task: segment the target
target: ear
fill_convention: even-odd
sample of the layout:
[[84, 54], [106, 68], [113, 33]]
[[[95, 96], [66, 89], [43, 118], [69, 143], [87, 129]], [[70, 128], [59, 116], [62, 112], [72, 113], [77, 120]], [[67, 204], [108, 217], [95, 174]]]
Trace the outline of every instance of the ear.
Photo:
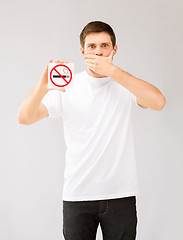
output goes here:
[[82, 55], [84, 55], [84, 49], [82, 47], [80, 48]]
[[117, 48], [117, 45], [115, 45], [114, 48], [115, 51], [114, 56], [116, 54], [118, 46]]

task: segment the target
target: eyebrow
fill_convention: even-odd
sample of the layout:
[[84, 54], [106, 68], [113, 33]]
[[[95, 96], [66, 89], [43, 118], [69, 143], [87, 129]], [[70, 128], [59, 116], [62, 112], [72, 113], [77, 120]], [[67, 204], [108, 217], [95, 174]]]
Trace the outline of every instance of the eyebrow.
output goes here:
[[[87, 45], [93, 45], [91, 44], [95, 45], [97, 43], [87, 43]], [[110, 44], [110, 42], [102, 42], [104, 43], [100, 43], [103, 44]]]

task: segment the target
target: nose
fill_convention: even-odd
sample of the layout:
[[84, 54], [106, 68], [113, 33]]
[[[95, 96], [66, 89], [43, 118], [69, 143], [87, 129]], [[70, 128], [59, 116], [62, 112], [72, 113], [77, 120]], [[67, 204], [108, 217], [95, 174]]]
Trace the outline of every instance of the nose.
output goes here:
[[103, 53], [102, 52], [101, 48], [99, 47], [98, 46], [95, 50], [95, 55], [102, 56]]

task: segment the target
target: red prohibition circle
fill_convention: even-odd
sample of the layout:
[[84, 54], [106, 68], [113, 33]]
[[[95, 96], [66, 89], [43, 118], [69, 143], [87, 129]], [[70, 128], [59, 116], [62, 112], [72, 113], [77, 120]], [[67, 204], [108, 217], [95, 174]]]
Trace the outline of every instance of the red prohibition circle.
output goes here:
[[[72, 78], [72, 73], [69, 67], [65, 65], [61, 64], [57, 64], [59, 65], [54, 66], [50, 72], [50, 79], [53, 84], [58, 87], [62, 87], [66, 86], [71, 82]], [[69, 70], [70, 74], [70, 80], [68, 81], [56, 70], [54, 69], [59, 66], [63, 66], [67, 68]], [[54, 82], [52, 79], [52, 72], [55, 71], [60, 75], [60, 77], [67, 83], [64, 85], [59, 85], [55, 83]]]

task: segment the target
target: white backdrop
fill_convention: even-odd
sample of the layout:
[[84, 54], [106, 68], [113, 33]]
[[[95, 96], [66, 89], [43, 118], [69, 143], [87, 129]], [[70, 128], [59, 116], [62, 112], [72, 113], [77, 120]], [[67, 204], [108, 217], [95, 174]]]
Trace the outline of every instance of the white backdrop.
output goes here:
[[[163, 111], [136, 108], [133, 115], [135, 141], [141, 194], [137, 198], [138, 223], [137, 228], [137, 240], [183, 240], [182, 225], [183, 203], [182, 180], [182, 135], [183, 131], [182, 124], [183, 119], [182, 108], [183, 99], [182, 95], [183, 57], [183, 25], [183, 2], [176, 0], [138, 0], [89, 1], [83, 0], [72, 1], [46, 0], [29, 1], [23, 0], [7, 0], [1, 1], [0, 14], [0, 64], [1, 84], [0, 93], [1, 127], [0, 176], [0, 239], [7, 240], [58, 240], [63, 239], [62, 230], [62, 190], [65, 161], [64, 157], [66, 148], [63, 136], [62, 118], [56, 119], [45, 119], [31, 125], [20, 125], [17, 121], [16, 115], [19, 107], [25, 98], [32, 90], [39, 80], [43, 70], [49, 59], [58, 59], [75, 63], [75, 72], [79, 72], [86, 67], [80, 51], [79, 35], [84, 26], [90, 21], [99, 20], [110, 24], [116, 34], [118, 51], [114, 58], [114, 64], [135, 76], [155, 85], [165, 96], [167, 101]], [[98, 227], [97, 239], [102, 239], [101, 229]]]

